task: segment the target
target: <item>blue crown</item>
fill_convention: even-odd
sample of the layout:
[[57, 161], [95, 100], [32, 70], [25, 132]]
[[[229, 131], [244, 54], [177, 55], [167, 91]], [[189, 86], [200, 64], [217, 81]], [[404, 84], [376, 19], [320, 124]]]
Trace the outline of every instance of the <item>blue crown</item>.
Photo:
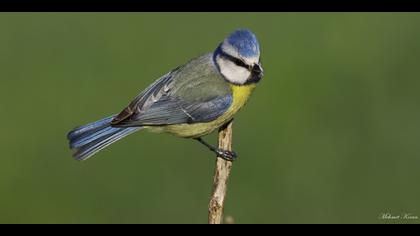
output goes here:
[[259, 44], [256, 37], [254, 33], [249, 30], [245, 29], [239, 29], [230, 34], [228, 38], [227, 37], [227, 42], [232, 46], [238, 50], [239, 54], [243, 56], [248, 57], [258, 56], [260, 53], [259, 48]]

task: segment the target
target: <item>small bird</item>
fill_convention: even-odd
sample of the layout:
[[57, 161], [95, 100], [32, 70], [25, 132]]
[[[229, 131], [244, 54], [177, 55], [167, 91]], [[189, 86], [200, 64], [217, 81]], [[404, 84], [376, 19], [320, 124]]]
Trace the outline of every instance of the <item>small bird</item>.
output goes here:
[[263, 70], [261, 65], [259, 44], [254, 33], [247, 29], [238, 29], [232, 33], [222, 42], [218, 46], [214, 52], [205, 54], [192, 59], [185, 64], [174, 69], [154, 82], [131, 101], [120, 113], [86, 125], [78, 127], [69, 132], [67, 136], [74, 156], [77, 160], [85, 160], [109, 145], [134, 132], [144, 129], [160, 133], [164, 132], [172, 134], [178, 137], [195, 139], [206, 146], [219, 156], [226, 160], [233, 161], [237, 156], [235, 152], [217, 148], [205, 142], [201, 137], [210, 133], [231, 121], [235, 115], [245, 104], [263, 75]]

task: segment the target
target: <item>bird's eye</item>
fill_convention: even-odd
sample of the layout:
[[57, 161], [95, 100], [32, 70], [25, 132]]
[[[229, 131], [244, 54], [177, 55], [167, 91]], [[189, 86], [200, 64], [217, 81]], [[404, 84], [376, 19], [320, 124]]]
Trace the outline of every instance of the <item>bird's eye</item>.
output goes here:
[[238, 66], [244, 67], [245, 68], [252, 69], [252, 66], [251, 66], [247, 64], [243, 61], [239, 59], [235, 58], [234, 58], [233, 62]]
[[234, 57], [222, 51], [221, 54], [221, 55], [229, 60], [235, 64], [235, 65], [246, 68], [246, 69], [251, 70], [252, 68], [252, 66], [247, 64], [243, 61], [240, 59]]

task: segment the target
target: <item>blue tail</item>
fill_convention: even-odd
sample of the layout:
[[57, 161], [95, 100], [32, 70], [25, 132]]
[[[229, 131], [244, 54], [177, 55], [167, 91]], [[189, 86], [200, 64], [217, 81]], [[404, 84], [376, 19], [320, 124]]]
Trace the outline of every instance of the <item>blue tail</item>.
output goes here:
[[99, 151], [103, 149], [109, 145], [130, 134], [142, 128], [143, 127], [135, 127], [121, 128], [111, 127], [111, 122], [115, 116], [111, 116], [101, 120], [82, 126], [78, 127], [74, 129], [68, 133], [67, 137], [70, 143], [70, 148], [75, 151], [73, 155], [77, 160], [84, 160], [90, 157]]

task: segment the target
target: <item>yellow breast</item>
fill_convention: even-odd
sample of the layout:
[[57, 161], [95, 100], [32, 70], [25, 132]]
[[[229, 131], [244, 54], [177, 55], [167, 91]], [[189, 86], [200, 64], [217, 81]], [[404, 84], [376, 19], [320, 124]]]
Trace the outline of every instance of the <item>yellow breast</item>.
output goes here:
[[206, 135], [212, 132], [233, 118], [236, 113], [245, 105], [248, 99], [256, 86], [254, 83], [249, 85], [238, 86], [236, 85], [231, 85], [233, 100], [231, 105], [227, 111], [222, 115], [216, 119], [210, 122], [202, 123], [190, 124], [186, 124], [170, 125], [162, 127], [148, 127], [151, 131], [160, 132], [167, 132], [175, 135], [179, 137], [194, 138]]
[[232, 104], [228, 111], [225, 113], [233, 113], [232, 116], [244, 106], [251, 95], [256, 86], [256, 84], [252, 84], [250, 85], [239, 86], [235, 85], [231, 85], [233, 100]]

